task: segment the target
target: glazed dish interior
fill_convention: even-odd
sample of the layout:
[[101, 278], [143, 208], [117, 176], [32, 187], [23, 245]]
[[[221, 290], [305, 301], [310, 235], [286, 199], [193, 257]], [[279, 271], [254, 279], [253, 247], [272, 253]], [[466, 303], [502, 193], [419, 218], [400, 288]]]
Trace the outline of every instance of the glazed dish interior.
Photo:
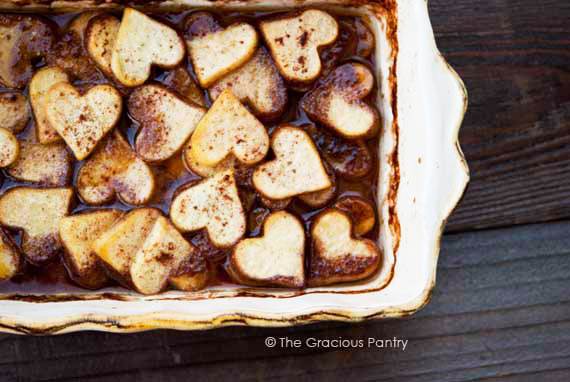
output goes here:
[[[14, 37], [30, 28], [38, 32], [26, 40], [26, 48], [12, 48], [13, 54], [24, 54], [16, 49], [29, 50], [29, 70], [2, 62], [0, 100], [12, 125], [0, 127], [18, 140], [18, 156], [2, 168], [3, 181], [0, 190], [0, 217], [3, 257], [10, 267], [0, 284], [0, 295], [94, 293], [99, 292], [155, 294], [177, 290], [188, 294], [221, 293], [245, 288], [293, 294], [319, 287], [365, 289], [368, 282], [379, 288], [387, 280], [393, 261], [383, 242], [384, 206], [378, 203], [387, 186], [383, 153], [387, 109], [382, 107], [382, 69], [378, 28], [367, 17], [318, 7], [275, 11], [232, 10], [130, 11], [142, 30], [148, 21], [151, 37], [154, 32], [167, 44], [129, 40], [137, 28], [128, 31], [123, 10], [52, 13], [11, 13], [0, 16], [0, 33]], [[148, 75], [136, 80], [133, 53], [151, 56]], [[121, 53], [117, 45], [123, 28], [127, 29], [123, 67], [118, 64]], [[183, 58], [162, 65], [161, 60], [175, 55], [177, 41], [182, 41]], [[74, 112], [95, 92], [98, 101], [83, 114]], [[108, 125], [104, 132], [85, 138], [76, 130], [93, 128]], [[34, 77], [47, 95], [42, 98], [34, 94]], [[43, 85], [39, 74], [49, 72], [51, 84]], [[130, 253], [121, 241], [131, 234]], [[159, 52], [147, 52], [135, 44], [154, 47]], [[337, 26], [326, 37], [327, 22]], [[307, 48], [308, 54], [299, 54], [296, 47]], [[104, 66], [107, 49], [111, 64]], [[310, 44], [318, 56], [311, 59]], [[185, 134], [175, 130], [184, 124]]]

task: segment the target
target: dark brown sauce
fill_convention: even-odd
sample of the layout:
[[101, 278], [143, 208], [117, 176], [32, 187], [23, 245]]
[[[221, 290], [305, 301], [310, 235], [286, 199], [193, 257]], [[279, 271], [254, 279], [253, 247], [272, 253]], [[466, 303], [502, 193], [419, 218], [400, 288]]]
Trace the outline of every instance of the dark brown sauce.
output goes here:
[[[75, 285], [69, 278], [64, 264], [59, 260], [42, 268], [35, 267], [27, 264], [23, 273], [8, 281], [0, 281], [0, 294], [25, 292], [46, 294], [68, 292], [84, 292], [88, 290]], [[285, 209], [300, 217], [304, 223], [308, 235], [312, 218], [335, 202], [340, 197], [350, 195], [366, 198], [376, 209], [378, 172], [378, 135], [364, 142], [372, 154], [372, 169], [367, 175], [355, 180], [349, 180], [337, 175], [337, 196], [325, 207], [316, 209], [309, 207], [297, 198]], [[170, 203], [177, 188], [182, 185], [201, 178], [187, 169], [182, 158], [182, 152], [162, 163], [151, 165], [157, 182], [155, 193], [151, 201], [147, 206], [159, 208], [168, 216]], [[209, 285], [215, 286], [235, 284], [225, 270], [224, 264], [229, 250], [219, 250], [212, 247], [203, 231], [183, 235], [202, 251], [208, 258], [212, 275]], [[336, 66], [344, 62], [357, 61], [373, 68], [375, 67], [373, 45], [367, 57], [358, 56], [358, 53], [366, 52], [369, 42], [361, 40], [358, 31], [365, 22], [357, 17], [339, 16], [340, 25], [344, 28], [348, 25], [356, 25], [355, 32], [350, 36], [357, 41], [349, 41], [346, 48], [335, 50], [339, 57]], [[289, 105], [279, 120], [265, 125], [270, 132], [283, 123], [300, 126], [312, 123], [297, 103], [304, 94], [289, 90]], [[284, 12], [218, 13], [214, 12], [223, 25], [228, 25], [238, 20], [247, 21], [257, 26], [261, 18]], [[139, 125], [129, 116], [125, 106], [124, 114], [118, 127], [127, 138], [132, 148]], [[190, 12], [151, 14], [157, 18], [174, 27], [183, 35], [183, 21]], [[46, 16], [59, 25], [61, 35], [65, 27], [78, 14], [66, 13], [64, 14], [50, 14]], [[18, 186], [36, 187], [35, 185], [16, 181], [4, 173], [1, 179], [0, 195], [10, 188]], [[19, 140], [36, 141], [33, 116], [28, 125], [18, 136]], [[99, 208], [84, 204], [78, 198], [70, 213]], [[103, 206], [127, 210], [134, 208], [116, 199], [113, 203]], [[153, 67], [152, 81], [160, 82], [164, 77], [164, 70]], [[364, 237], [376, 240], [379, 234], [379, 224], [377, 216], [375, 228]], [[83, 161], [74, 161], [73, 186]], [[250, 211], [265, 209], [257, 196]], [[74, 84], [91, 86], [102, 81], [75, 81]], [[256, 236], [260, 234], [260, 226], [253, 230], [247, 232], [246, 236]], [[19, 245], [21, 232], [10, 231]], [[194, 77], [193, 71], [188, 59], [183, 64]], [[47, 64], [44, 59], [35, 63], [38, 68]], [[372, 96], [378, 92], [376, 86], [367, 101], [372, 104]], [[203, 91], [208, 107], [211, 103], [206, 91]], [[310, 255], [308, 242], [306, 256]], [[10, 90], [0, 88], [0, 92]], [[28, 97], [28, 88], [24, 92]]]

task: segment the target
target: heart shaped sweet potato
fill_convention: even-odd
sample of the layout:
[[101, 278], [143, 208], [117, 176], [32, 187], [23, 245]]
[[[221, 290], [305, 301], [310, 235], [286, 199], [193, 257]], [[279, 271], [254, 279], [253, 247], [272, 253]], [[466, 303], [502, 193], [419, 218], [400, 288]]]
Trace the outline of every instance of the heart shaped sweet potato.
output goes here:
[[246, 23], [237, 23], [223, 29], [210, 13], [204, 12], [197, 12], [189, 16], [186, 21], [186, 37], [190, 58], [199, 83], [202, 87], [207, 88], [220, 78], [241, 66], [251, 58], [255, 52], [258, 44], [258, 37], [255, 28]]
[[82, 96], [71, 84], [60, 82], [51, 87], [47, 94], [46, 113], [49, 124], [56, 130], [73, 152], [78, 160], [83, 160], [91, 153], [98, 143], [115, 125], [121, 116], [122, 100], [120, 93], [113, 87], [109, 85], [98, 85], [91, 88]]
[[183, 60], [185, 52], [184, 41], [175, 30], [164, 24], [159, 22], [140, 12], [131, 8], [126, 8], [113, 47], [111, 59], [111, 69], [116, 79], [125, 86], [137, 86], [142, 84], [149, 78], [152, 64], [165, 68], [173, 68]]
[[94, 241], [91, 247], [94, 252], [102, 262], [110, 275], [123, 285], [134, 288], [143, 294], [152, 294], [160, 292], [169, 282], [177, 288], [185, 290], [194, 290], [202, 288], [207, 282], [209, 273], [205, 259], [199, 251], [183, 238], [173, 225], [157, 209], [149, 208], [134, 209], [117, 221]]
[[177, 272], [171, 273], [168, 282], [174, 289], [185, 291], [195, 291], [206, 287], [210, 278], [210, 271], [208, 268], [208, 263], [204, 261], [197, 261], [189, 263], [183, 263]]
[[232, 246], [244, 235], [246, 226], [245, 217], [232, 169], [205, 179], [197, 183], [184, 186], [173, 199], [170, 210], [170, 218], [177, 228], [184, 232], [196, 231], [202, 229], [206, 229], [210, 240], [215, 246], [224, 248]]
[[85, 162], [79, 171], [77, 179], [77, 190], [83, 201], [88, 204], [98, 205], [112, 201], [116, 193], [126, 204], [139, 205], [146, 203], [152, 196], [155, 186], [154, 175], [148, 165], [133, 152], [128, 144], [118, 131], [114, 131], [106, 140], [94, 154], [94, 155]]
[[371, 92], [374, 82], [374, 78], [371, 72], [366, 66], [356, 63], [348, 63], [337, 68], [330, 74], [314, 89], [306, 94], [301, 101], [300, 104], [310, 118], [323, 124], [345, 137], [350, 139], [370, 137], [377, 132], [379, 124], [378, 111], [362, 100]]
[[312, 249], [309, 271], [309, 286], [316, 286], [328, 285], [341, 282], [357, 281], [369, 276], [378, 268], [381, 258], [381, 253], [378, 247], [373, 241], [366, 239], [352, 239], [352, 224], [350, 218], [344, 213], [335, 209], [328, 209], [317, 216], [311, 227]]
[[32, 78], [29, 85], [30, 102], [32, 107], [35, 118], [36, 132], [37, 137], [40, 143], [45, 144], [52, 143], [61, 140], [61, 138], [57, 131], [50, 123], [47, 118], [48, 91], [56, 84], [63, 82], [68, 83], [70, 79], [68, 75], [59, 67], [54, 66], [52, 67], [46, 67], [42, 68], [35, 73]]
[[325, 11], [313, 9], [309, 9], [300, 13], [295, 13], [275, 19], [265, 20], [260, 23], [260, 29], [280, 72], [286, 80], [299, 85], [305, 85], [315, 80], [321, 72], [322, 65], [319, 55], [319, 48], [334, 42], [338, 35], [339, 30], [337, 21]]
[[272, 134], [272, 146], [276, 159], [258, 166], [254, 172], [252, 178], [253, 185], [259, 193], [270, 199], [279, 200], [302, 194], [326, 189], [332, 185], [316, 147], [307, 133], [300, 128], [285, 125], [280, 127]]
[[73, 196], [73, 190], [69, 188], [55, 188], [41, 189], [22, 187], [17, 187], [6, 191], [0, 198], [0, 224], [22, 230], [22, 250], [26, 258], [30, 263], [40, 266], [54, 260], [63, 248], [59, 237], [59, 220], [67, 215]]
[[301, 288], [304, 284], [304, 264], [305, 234], [303, 226], [299, 219], [284, 210], [270, 214], [266, 219], [263, 225], [263, 233], [262, 237], [244, 239], [236, 245], [230, 256], [230, 274], [237, 276], [237, 281], [246, 285], [258, 285], [292, 287]]
[[136, 140], [136, 151], [145, 161], [152, 162], [164, 161], [176, 153], [184, 144], [206, 112], [203, 107], [185, 101], [167, 89], [156, 84], [142, 86], [134, 90], [129, 97], [128, 108], [130, 115], [141, 124]]
[[193, 158], [203, 165], [214, 166], [221, 162], [231, 154], [241, 162], [248, 165], [254, 164], [262, 160], [267, 153], [269, 146], [269, 138], [265, 128], [240, 102], [233, 94], [230, 89], [226, 89], [217, 99], [196, 128], [191, 138], [191, 147]]
[[260, 47], [252, 58], [240, 68], [225, 76], [213, 84], [208, 90], [211, 99], [215, 101], [225, 89], [230, 88], [235, 96], [242, 102], [250, 106], [254, 115], [263, 120], [267, 121], [277, 119], [284, 111], [288, 101], [287, 91], [284, 82], [270, 56], [264, 47]]

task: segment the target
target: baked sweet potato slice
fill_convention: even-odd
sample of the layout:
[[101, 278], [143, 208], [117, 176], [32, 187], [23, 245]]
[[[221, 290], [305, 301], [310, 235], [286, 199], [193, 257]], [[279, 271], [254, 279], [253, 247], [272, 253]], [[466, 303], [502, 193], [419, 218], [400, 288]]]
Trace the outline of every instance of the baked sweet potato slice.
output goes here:
[[0, 128], [0, 167], [6, 167], [12, 164], [17, 160], [20, 150], [19, 142], [12, 132], [4, 128]]
[[243, 65], [254, 55], [258, 44], [258, 36], [254, 27], [243, 22], [233, 24], [223, 29], [212, 15], [206, 12], [199, 12], [190, 15], [185, 22], [186, 28], [185, 36], [190, 58], [199, 83], [204, 88], [211, 86], [214, 82]]
[[6, 92], [4, 93], [0, 93], [0, 126], [15, 133], [22, 131], [26, 126], [30, 117], [30, 112], [27, 103], [26, 97], [21, 92]]
[[260, 30], [279, 70], [284, 78], [288, 81], [298, 85], [307, 85], [314, 81], [321, 72], [322, 66], [319, 54], [319, 48], [333, 43], [338, 35], [338, 24], [334, 17], [324, 11], [315, 9], [309, 9], [299, 13], [297, 12], [270, 20], [263, 20], [260, 24]]
[[47, 118], [47, 104], [49, 99], [48, 92], [53, 85], [62, 82], [69, 83], [70, 79], [63, 69], [56, 66], [49, 66], [39, 69], [32, 77], [29, 87], [30, 101], [35, 118], [36, 134], [39, 142], [45, 144], [52, 143], [61, 140], [61, 138], [57, 131], [50, 123]]
[[173, 28], [155, 20], [141, 12], [131, 8], [126, 8], [123, 14], [120, 27], [115, 40], [111, 57], [111, 67], [114, 77], [122, 84], [126, 86], [140, 86], [149, 78], [153, 64], [163, 68], [172, 68], [176, 66], [184, 59], [185, 49], [184, 41]]
[[352, 224], [350, 218], [344, 213], [335, 209], [328, 209], [317, 216], [311, 227], [311, 252], [308, 282], [310, 286], [319, 286], [361, 280], [369, 276], [377, 270], [381, 260], [382, 254], [376, 243], [367, 239], [353, 239], [352, 234]]
[[237, 275], [237, 281], [246, 285], [256, 285], [290, 287], [297, 288], [302, 287], [305, 281], [304, 266], [305, 235], [303, 225], [296, 217], [285, 211], [273, 212], [266, 218], [263, 227], [263, 236], [245, 239], [237, 244], [231, 254], [229, 263], [231, 268], [230, 274]]
[[83, 160], [93, 151], [99, 142], [116, 124], [121, 116], [122, 106], [122, 98], [119, 92], [113, 87], [109, 85], [96, 85], [83, 94], [70, 84], [63, 82], [59, 82], [51, 87], [48, 91], [46, 105], [47, 111], [46, 115], [50, 126], [54, 128], [70, 148], [78, 160]]
[[98, 71], [96, 66], [90, 57], [85, 44], [86, 29], [91, 19], [98, 15], [98, 12], [86, 11], [73, 18], [64, 28], [62, 36], [58, 39], [48, 57], [48, 62], [52, 65], [56, 65], [73, 77], [85, 81], [96, 81], [103, 78]]
[[208, 273], [205, 259], [193, 245], [186, 241], [174, 226], [164, 217], [159, 217], [139, 250], [134, 257], [130, 269], [131, 279], [135, 288], [141, 293], [149, 295], [158, 293], [164, 289], [169, 281], [179, 289], [188, 290], [199, 289], [204, 285], [202, 281]]
[[68, 214], [73, 198], [73, 190], [69, 188], [50, 188], [42, 189], [22, 187], [17, 187], [6, 191], [0, 198], [0, 224], [17, 229], [22, 230], [22, 243], [21, 247], [24, 255], [29, 262], [35, 265], [41, 266], [57, 258], [62, 249], [62, 245], [59, 236], [59, 221]]
[[153, 228], [156, 220], [163, 215], [159, 210], [152, 208], [141, 208], [132, 210], [114, 223], [111, 227], [104, 232], [92, 243], [91, 248], [102, 263], [107, 269], [110, 275], [120, 283], [126, 286], [132, 286], [130, 274], [130, 268], [134, 258]]
[[7, 174], [19, 181], [33, 183], [45, 186], [66, 186], [70, 183], [72, 172], [72, 158], [70, 154], [63, 143], [41, 144], [24, 141], [20, 143], [20, 153], [17, 160], [6, 169]]
[[2, 52], [2, 58], [0, 61], [0, 84], [5, 87], [12, 88], [23, 88], [28, 83], [32, 76], [34, 70], [33, 65], [35, 60], [42, 58], [52, 51], [55, 40], [57, 26], [48, 19], [38, 16], [26, 14], [0, 14], [0, 52]]
[[224, 90], [230, 88], [235, 96], [243, 103], [248, 105], [255, 116], [264, 121], [270, 121], [279, 118], [284, 111], [288, 100], [287, 90], [283, 80], [270, 55], [264, 47], [260, 47], [252, 58], [241, 67], [215, 82], [208, 90], [211, 99], [216, 100]]
[[349, 139], [372, 137], [379, 129], [379, 116], [378, 111], [363, 100], [373, 90], [374, 80], [372, 72], [364, 65], [357, 63], [347, 63], [337, 68], [313, 89], [304, 96], [300, 104], [310, 118], [332, 129], [337, 133]]
[[182, 188], [174, 198], [170, 208], [170, 217], [177, 228], [183, 232], [189, 232], [204, 229], [208, 232], [209, 239], [216, 247], [225, 248], [232, 246], [244, 235], [246, 226], [245, 216], [232, 170], [227, 170], [194, 184]]
[[64, 247], [63, 258], [65, 262], [70, 278], [81, 286], [91, 289], [97, 289], [102, 287], [110, 281], [104, 270], [98, 262], [96, 256], [91, 248], [92, 243], [103, 233], [112, 226], [115, 221], [120, 218], [123, 213], [122, 211], [109, 209], [103, 209], [73, 215], [62, 218], [59, 223], [59, 234]]
[[131, 116], [141, 124], [136, 140], [136, 151], [146, 162], [158, 162], [166, 160], [179, 151], [195, 129], [202, 118], [206, 113], [206, 109], [193, 103], [188, 102], [162, 86], [155, 84], [150, 84], [136, 88], [129, 97], [128, 109]]
[[23, 262], [21, 258], [20, 252], [16, 244], [7, 232], [0, 227], [0, 280], [8, 280], [21, 272], [23, 266]]
[[286, 125], [280, 127], [273, 133], [271, 141], [276, 158], [257, 167], [252, 177], [253, 185], [260, 194], [270, 199], [279, 200], [310, 192], [323, 190], [332, 186], [319, 154], [309, 135], [300, 128]]
[[155, 190], [155, 180], [153, 172], [147, 164], [133, 152], [128, 143], [118, 131], [114, 131], [102, 144], [99, 148], [80, 168], [77, 179], [77, 191], [84, 202], [91, 205], [101, 205], [112, 201], [117, 194], [123, 202], [134, 205], [142, 205], [149, 201]]

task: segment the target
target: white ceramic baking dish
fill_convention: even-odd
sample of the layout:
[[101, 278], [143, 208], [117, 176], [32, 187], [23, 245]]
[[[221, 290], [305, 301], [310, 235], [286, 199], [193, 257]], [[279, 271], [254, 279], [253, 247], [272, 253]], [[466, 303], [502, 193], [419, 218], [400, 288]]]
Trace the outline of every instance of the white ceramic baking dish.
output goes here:
[[[363, 15], [374, 31], [377, 43], [376, 54], [378, 90], [377, 103], [384, 117], [379, 150], [380, 170], [378, 202], [381, 225], [379, 243], [385, 255], [381, 271], [371, 279], [356, 284], [288, 291], [246, 287], [214, 287], [195, 293], [168, 292], [160, 295], [146, 297], [119, 289], [68, 294], [36, 295], [8, 294], [0, 295], [0, 331], [19, 333], [52, 334], [87, 329], [126, 332], [157, 328], [200, 329], [239, 324], [262, 326], [286, 326], [325, 320], [357, 321], [366, 319], [403, 316], [415, 312], [427, 303], [434, 285], [440, 241], [445, 221], [460, 198], [469, 179], [468, 168], [458, 143], [458, 132], [467, 104], [467, 94], [462, 82], [437, 50], [425, 0], [339, 0], [233, 1], [173, 0], [143, 3], [142, 9], [182, 10], [195, 7], [246, 10], [286, 9], [315, 6], [342, 13]], [[90, 1], [4, 1], [0, 5], [5, 9], [49, 11], [53, 10], [119, 7], [112, 2]]]

